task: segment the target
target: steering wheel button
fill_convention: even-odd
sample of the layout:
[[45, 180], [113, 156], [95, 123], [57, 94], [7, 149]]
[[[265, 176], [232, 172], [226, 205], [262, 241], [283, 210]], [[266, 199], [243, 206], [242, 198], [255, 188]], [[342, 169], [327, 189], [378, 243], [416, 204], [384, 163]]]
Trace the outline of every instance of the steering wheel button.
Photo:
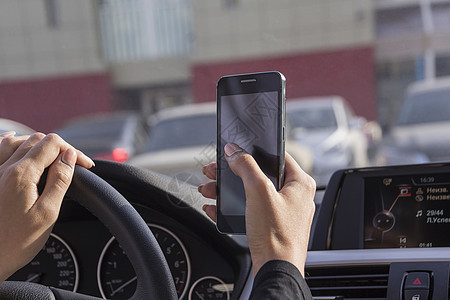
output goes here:
[[414, 290], [429, 289], [430, 287], [430, 280], [429, 273], [425, 272], [411, 272], [407, 274], [407, 275], [405, 283], [405, 290], [410, 290], [408, 289]]

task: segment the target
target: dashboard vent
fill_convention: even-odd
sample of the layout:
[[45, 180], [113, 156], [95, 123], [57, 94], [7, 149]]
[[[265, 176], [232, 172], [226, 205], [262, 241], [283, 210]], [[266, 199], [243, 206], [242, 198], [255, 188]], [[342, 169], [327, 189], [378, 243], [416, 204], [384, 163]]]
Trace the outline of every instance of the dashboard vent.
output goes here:
[[366, 266], [326, 267], [322, 267], [306, 268], [306, 280], [314, 297], [332, 296], [348, 298], [383, 298], [387, 297], [387, 293], [389, 265], [376, 265], [374, 266]]

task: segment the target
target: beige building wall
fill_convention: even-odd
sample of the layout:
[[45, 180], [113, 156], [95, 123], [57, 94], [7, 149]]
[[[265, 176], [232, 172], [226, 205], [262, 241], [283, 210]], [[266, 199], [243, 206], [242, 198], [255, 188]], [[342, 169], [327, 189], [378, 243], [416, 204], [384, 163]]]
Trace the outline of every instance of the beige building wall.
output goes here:
[[[177, 83], [190, 80], [190, 66], [197, 63], [274, 56], [343, 48], [371, 44], [374, 38], [373, 19], [373, 0], [244, 0], [236, 1], [214, 0], [193, 0], [192, 30], [194, 47], [191, 53], [172, 58], [154, 59], [129, 62], [113, 63], [108, 66], [112, 80], [117, 87], [130, 88], [148, 84], [153, 85], [172, 81]], [[1, 0], [0, 5], [0, 80], [8, 79], [36, 77], [104, 71], [105, 65], [102, 60], [100, 32], [98, 26], [97, 2], [93, 0]], [[47, 4], [55, 2], [57, 24], [53, 27], [49, 25], [49, 13]]]
[[194, 0], [194, 23], [195, 43], [196, 47], [192, 59], [197, 62], [268, 56], [348, 47], [371, 44], [374, 40], [373, 15], [373, 0], [245, 0], [226, 5], [227, 1]]
[[[213, 0], [193, 0], [193, 52], [184, 56], [135, 62], [115, 63], [111, 66], [113, 80], [116, 86], [129, 88], [141, 85], [166, 83], [170, 81], [177, 82], [190, 80], [190, 68], [193, 64], [283, 55], [355, 47], [372, 44], [374, 39], [373, 10], [373, 0], [243, 0], [237, 1]], [[162, 69], [160, 61], [164, 63]]]
[[[60, 0], [56, 1], [36, 0], [0, 0], [0, 80], [6, 80], [70, 74], [98, 72], [105, 69], [101, 60], [100, 41], [98, 37], [97, 19], [93, 0]], [[54, 24], [50, 24], [49, 19], [51, 15], [47, 5], [53, 1], [55, 5]]]

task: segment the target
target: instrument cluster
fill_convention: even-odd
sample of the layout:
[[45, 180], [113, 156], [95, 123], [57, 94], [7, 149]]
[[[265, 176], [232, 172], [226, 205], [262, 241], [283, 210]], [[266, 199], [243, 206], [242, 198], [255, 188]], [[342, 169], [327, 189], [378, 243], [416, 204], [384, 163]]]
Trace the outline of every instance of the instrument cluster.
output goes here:
[[[11, 276], [8, 280], [32, 282], [44, 285], [109, 299], [128, 299], [133, 295], [136, 288], [136, 275], [126, 254], [117, 241], [98, 220], [82, 217], [78, 220], [58, 221], [54, 228], [53, 232], [43, 248], [31, 262]], [[219, 254], [205, 241], [176, 222], [149, 209], [141, 208], [141, 213], [145, 220], [152, 220], [148, 225], [156, 238], [166, 259], [172, 274], [177, 293], [180, 299], [229, 299], [233, 288], [234, 276], [233, 270], [226, 260]]]

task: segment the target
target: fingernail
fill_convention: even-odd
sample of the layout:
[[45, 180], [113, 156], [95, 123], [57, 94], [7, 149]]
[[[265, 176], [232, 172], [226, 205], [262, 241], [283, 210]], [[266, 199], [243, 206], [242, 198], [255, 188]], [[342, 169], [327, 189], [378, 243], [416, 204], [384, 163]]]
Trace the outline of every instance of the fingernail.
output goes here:
[[90, 157], [83, 153], [84, 156], [88, 159], [91, 164], [91, 167], [95, 167], [95, 163], [94, 162]]
[[201, 193], [202, 193], [202, 190], [204, 185], [199, 185], [198, 188], [198, 192]]
[[225, 145], [224, 149], [227, 156], [231, 156], [236, 153], [244, 151], [239, 147], [239, 146], [233, 143], [229, 143]]
[[206, 174], [206, 170], [207, 166], [203, 166], [202, 168], [202, 172], [205, 176]]
[[2, 137], [11, 137], [15, 135], [17, 133], [14, 131], [7, 131], [9, 132], [5, 132], [0, 135]]
[[73, 149], [69, 148], [70, 149], [66, 150], [61, 158], [61, 161], [72, 168], [74, 168], [75, 162], [76, 164], [77, 155], [75, 151]]

